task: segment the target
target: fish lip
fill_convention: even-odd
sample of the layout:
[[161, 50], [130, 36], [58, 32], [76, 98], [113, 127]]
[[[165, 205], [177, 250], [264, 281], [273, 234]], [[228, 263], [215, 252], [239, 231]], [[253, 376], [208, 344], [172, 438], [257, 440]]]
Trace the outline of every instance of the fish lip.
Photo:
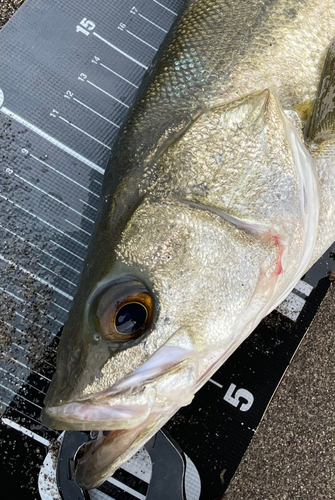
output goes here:
[[52, 421], [55, 421], [63, 427], [62, 422], [66, 423], [71, 419], [70, 427], [76, 428], [76, 423], [81, 423], [80, 427], [83, 428], [83, 426], [89, 430], [93, 428], [98, 430], [102, 428], [105, 430], [113, 430], [133, 428], [147, 418], [150, 413], [151, 408], [154, 402], [153, 398], [148, 398], [147, 404], [141, 405], [103, 405], [83, 404], [75, 402], [48, 408], [44, 410], [46, 414]]
[[[94, 426], [94, 430], [107, 430], [130, 429], [138, 425], [147, 418], [156, 402], [156, 390], [150, 383], [155, 377], [169, 374], [191, 357], [193, 351], [174, 345], [164, 345], [142, 365], [136, 370], [128, 375], [122, 380], [101, 392], [89, 394], [84, 398], [54, 406], [45, 407], [43, 411], [43, 420], [47, 423], [51, 423], [52, 427], [64, 430], [91, 430]], [[113, 405], [113, 400], [125, 396], [128, 400], [140, 395], [144, 403], [125, 404], [121, 402]], [[161, 363], [162, 359], [166, 362]]]
[[94, 403], [90, 400], [69, 402], [60, 405], [43, 408], [42, 419], [47, 425], [60, 430], [111, 430], [131, 429], [139, 425], [148, 418], [156, 401], [154, 388], [148, 388], [148, 390], [144, 390], [142, 401], [134, 403], [126, 403], [118, 401], [113, 404], [113, 399], [109, 402], [107, 398], [99, 403]]
[[[43, 411], [44, 416], [52, 421], [53, 426], [62, 429], [69, 428], [74, 429], [89, 430], [93, 428], [96, 430], [110, 430], [129, 429], [135, 427], [148, 417], [156, 400], [155, 390], [151, 387], [150, 388], [142, 387], [141, 390], [133, 394], [128, 402], [123, 402], [122, 397], [125, 394], [121, 392], [115, 393], [109, 397], [102, 393], [93, 394], [82, 400], [75, 400], [55, 406], [45, 407]], [[137, 395], [141, 396], [142, 401], [131, 402]]]

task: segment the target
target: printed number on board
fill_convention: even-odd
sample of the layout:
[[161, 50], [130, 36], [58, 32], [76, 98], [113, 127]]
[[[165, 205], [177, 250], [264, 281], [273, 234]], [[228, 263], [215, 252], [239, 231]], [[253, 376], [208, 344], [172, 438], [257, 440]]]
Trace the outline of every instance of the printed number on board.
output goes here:
[[95, 24], [91, 21], [86, 18], [83, 18], [79, 25], [76, 26], [76, 31], [77, 33], [80, 32], [86, 35], [87, 37], [90, 33], [90, 31], [94, 30], [95, 26]]
[[239, 410], [244, 412], [248, 411], [251, 407], [254, 401], [254, 397], [251, 392], [245, 389], [241, 388], [237, 390], [235, 384], [231, 383], [223, 399], [233, 406], [238, 408]]

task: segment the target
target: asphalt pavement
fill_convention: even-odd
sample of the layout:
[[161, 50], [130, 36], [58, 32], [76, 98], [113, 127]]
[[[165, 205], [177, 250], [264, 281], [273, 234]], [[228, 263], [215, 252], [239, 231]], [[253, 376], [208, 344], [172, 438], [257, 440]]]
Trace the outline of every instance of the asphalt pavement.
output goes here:
[[335, 383], [335, 282], [329, 291], [286, 372], [238, 469], [224, 496], [224, 500], [310, 500], [335, 499], [335, 472], [334, 468], [335, 448], [335, 418], [334, 405]]

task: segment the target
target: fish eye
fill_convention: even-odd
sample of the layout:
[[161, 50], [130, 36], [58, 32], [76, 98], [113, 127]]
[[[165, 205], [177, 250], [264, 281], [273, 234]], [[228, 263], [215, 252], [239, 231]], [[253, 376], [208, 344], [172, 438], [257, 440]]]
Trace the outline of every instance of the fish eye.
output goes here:
[[138, 302], [131, 302], [124, 305], [120, 308], [115, 316], [115, 328], [118, 333], [123, 334], [128, 334], [137, 332], [145, 323], [148, 313], [146, 306]]
[[95, 314], [96, 318], [95, 324], [101, 336], [107, 340], [116, 341], [123, 341], [138, 338], [148, 331], [152, 323], [154, 307], [152, 296], [143, 283], [133, 279], [126, 279], [117, 281], [113, 283], [99, 295]]

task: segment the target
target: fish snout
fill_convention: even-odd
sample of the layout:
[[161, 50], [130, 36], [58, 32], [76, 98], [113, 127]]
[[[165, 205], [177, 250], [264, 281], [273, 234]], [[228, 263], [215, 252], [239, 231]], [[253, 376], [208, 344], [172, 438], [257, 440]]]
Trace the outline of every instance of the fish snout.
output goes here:
[[95, 394], [91, 394], [83, 398], [77, 398], [64, 404], [59, 404], [59, 399], [54, 406], [52, 401], [47, 404], [43, 414], [43, 421], [52, 423], [53, 427], [62, 430], [114, 430], [135, 428], [147, 419], [151, 413], [160, 413], [189, 404], [193, 397], [198, 376], [194, 352], [179, 346], [168, 344], [163, 346], [140, 367], [105, 391]]

